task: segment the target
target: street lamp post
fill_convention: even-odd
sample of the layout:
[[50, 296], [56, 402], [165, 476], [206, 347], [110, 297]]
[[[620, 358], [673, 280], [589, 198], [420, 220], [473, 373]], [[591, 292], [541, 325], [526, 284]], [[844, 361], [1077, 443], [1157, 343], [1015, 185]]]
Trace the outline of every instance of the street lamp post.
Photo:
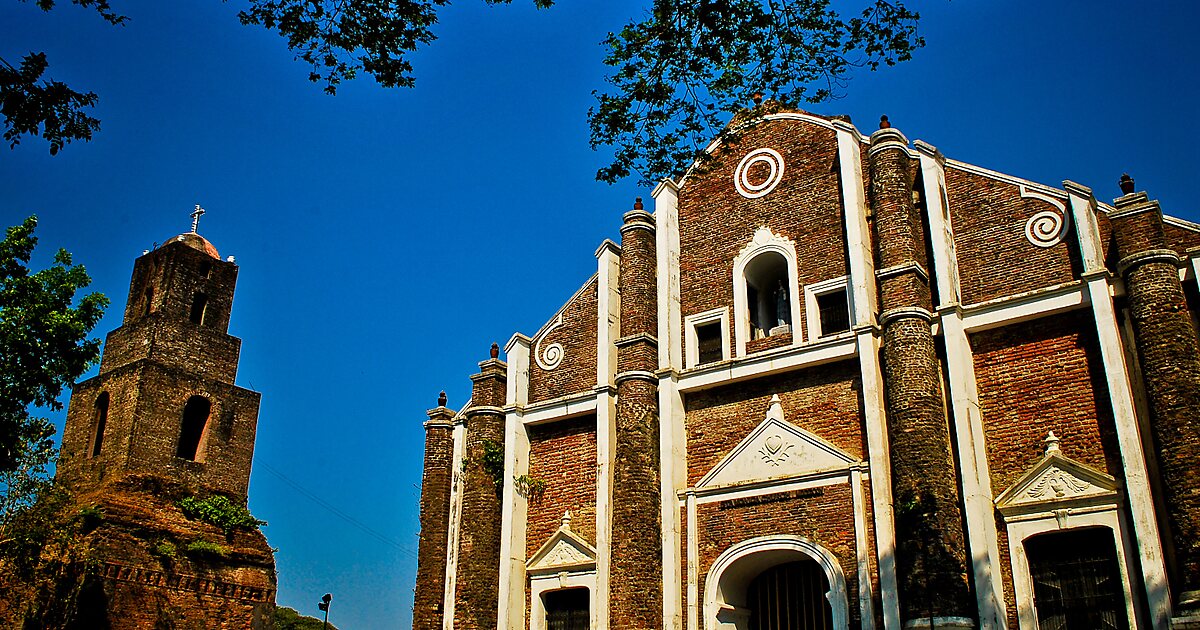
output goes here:
[[327, 630], [328, 626], [329, 607], [332, 599], [332, 594], [327, 593], [322, 597], [322, 601], [318, 603], [318, 608], [325, 613], [323, 624], [323, 629]]

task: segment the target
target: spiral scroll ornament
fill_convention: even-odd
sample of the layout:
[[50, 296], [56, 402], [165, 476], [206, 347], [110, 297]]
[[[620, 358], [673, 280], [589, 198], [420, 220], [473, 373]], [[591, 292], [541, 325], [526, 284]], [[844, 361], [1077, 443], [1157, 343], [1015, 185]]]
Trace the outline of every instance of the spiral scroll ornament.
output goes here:
[[1044, 248], [1049, 248], [1062, 242], [1069, 228], [1069, 216], [1063, 201], [1037, 192], [1031, 191], [1022, 185], [1019, 192], [1023, 198], [1035, 198], [1046, 202], [1057, 208], [1058, 212], [1048, 210], [1036, 213], [1027, 220], [1025, 227], [1025, 234], [1028, 241], [1033, 245]]
[[534, 356], [536, 364], [542, 369], [548, 371], [553, 370], [559, 366], [564, 358], [565, 349], [561, 343], [552, 343], [547, 345], [543, 348], [542, 344], [546, 337], [554, 330], [562, 325], [563, 321], [561, 312], [555, 321], [545, 330], [536, 343], [534, 349]]
[[[735, 188], [740, 195], [746, 198], [752, 199], [764, 196], [771, 192], [781, 181], [784, 171], [784, 161], [780, 153], [770, 148], [759, 148], [746, 155], [739, 163], [734, 173], [734, 182]], [[752, 167], [761, 162], [768, 166], [767, 178], [755, 183], [750, 182], [749, 172]]]

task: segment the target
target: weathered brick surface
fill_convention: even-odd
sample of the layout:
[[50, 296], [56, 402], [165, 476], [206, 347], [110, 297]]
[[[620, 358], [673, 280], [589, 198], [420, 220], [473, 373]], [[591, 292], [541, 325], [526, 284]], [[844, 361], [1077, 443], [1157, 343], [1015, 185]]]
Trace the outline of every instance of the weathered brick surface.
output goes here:
[[[795, 335], [803, 329], [804, 309], [802, 294], [805, 285], [845, 275], [846, 267], [835, 132], [802, 120], [769, 121], [747, 131], [737, 143], [720, 148], [710, 166], [702, 175], [689, 177], [679, 197], [681, 310], [683, 317], [721, 307], [733, 308], [733, 260], [750, 241], [760, 226], [793, 240], [797, 251], [797, 275], [802, 296], [790, 296], [801, 303], [801, 322], [792, 322]], [[734, 171], [744, 156], [761, 146], [775, 149], [783, 156], [785, 167], [782, 181], [769, 195], [753, 200], [741, 197], [732, 186]], [[732, 319], [729, 332], [732, 345], [733, 332]], [[750, 178], [758, 177], [752, 169]]]
[[[619, 270], [621, 337], [630, 341], [618, 343], [618, 364], [615, 444], [614, 445], [610, 606], [612, 626], [618, 628], [654, 629], [662, 626], [662, 562], [658, 443], [659, 425], [656, 384], [651, 377], [635, 375], [657, 369], [657, 358], [651, 339], [657, 332], [655, 237], [649, 215], [636, 209], [626, 214], [622, 230], [622, 256]], [[628, 372], [636, 373], [631, 378], [621, 375]]]
[[847, 361], [700, 391], [685, 398], [688, 465], [688, 485], [694, 485], [726, 456], [765, 418], [772, 395], [779, 394], [786, 421], [811, 432], [855, 457], [865, 458], [866, 450], [861, 405], [861, 387], [857, 362]]
[[1087, 309], [973, 334], [971, 338], [993, 497], [1000, 495], [1043, 457], [1047, 433], [1052, 430], [1061, 441], [1060, 447], [1064, 455], [1117, 477], [1122, 478], [1122, 468], [1110, 402], [1093, 318]]
[[444, 616], [444, 588], [446, 580], [446, 564], [451, 491], [453, 480], [453, 412], [443, 406], [429, 412], [429, 419], [425, 425], [426, 434], [424, 464], [421, 491], [420, 522], [421, 526], [419, 543], [416, 587], [414, 591], [413, 630], [436, 630], [442, 628]]
[[[1173, 580], [1172, 591], [1191, 611], [1200, 608], [1200, 476], [1195, 465], [1200, 461], [1200, 340], [1188, 309], [1175, 262], [1158, 258], [1136, 262], [1131, 258], [1148, 251], [1163, 249], [1167, 244], [1159, 208], [1145, 204], [1146, 210], [1112, 218], [1119, 258], [1126, 267], [1124, 274], [1129, 314], [1132, 321], [1150, 416], [1150, 423], [1168, 518], [1170, 543], [1174, 554], [1170, 568]], [[1140, 206], [1124, 197], [1116, 201], [1118, 209]]]
[[590, 391], [596, 383], [597, 303], [598, 281], [594, 276], [562, 310], [562, 325], [554, 328], [540, 338], [535, 338], [531, 352], [540, 352], [544, 357], [552, 345], [559, 344], [563, 348], [561, 364], [549, 371], [542, 369], [531, 356], [529, 382], [529, 399], [531, 403], [577, 393]]
[[[896, 558], [902, 620], [910, 620], [924, 616], [974, 617], [967, 579], [965, 541], [956, 470], [941, 387], [941, 370], [929, 321], [912, 313], [883, 321], [883, 366], [897, 543]], [[879, 286], [881, 307], [885, 315], [893, 309], [930, 309], [928, 280], [911, 267], [917, 264], [928, 270], [925, 225], [913, 201], [914, 166], [903, 148], [894, 143], [903, 137], [883, 129], [872, 136], [870, 202], [874, 217], [875, 253], [878, 269], [888, 274]]]
[[194, 236], [183, 235], [189, 242], [179, 242], [173, 239], [157, 249], [138, 258], [135, 263], [123, 324], [130, 324], [150, 313], [161, 313], [174, 320], [188, 320], [195, 295], [199, 291], [208, 296], [204, 325], [223, 332], [227, 331], [238, 270], [237, 264], [221, 260], [192, 246]]
[[596, 538], [596, 419], [594, 414], [547, 425], [532, 427], [530, 433], [530, 460], [529, 477], [546, 484], [544, 491], [531, 497], [528, 506], [526, 559], [530, 559], [560, 526], [564, 512], [571, 511], [571, 530], [595, 546]]
[[836, 484], [792, 493], [758, 496], [753, 501], [717, 502], [699, 505], [697, 511], [700, 562], [698, 568], [701, 601], [705, 601], [705, 580], [716, 558], [731, 546], [756, 537], [774, 535], [800, 536], [828, 550], [836, 559], [845, 577], [850, 628], [860, 626], [861, 613], [858, 600], [858, 576], [852, 503], [850, 485]]
[[1164, 223], [1164, 240], [1167, 247], [1173, 249], [1181, 256], [1185, 256], [1188, 249], [1200, 247], [1200, 232], [1185, 229], [1169, 223]]
[[469, 630], [495, 628], [497, 624], [501, 533], [501, 495], [503, 476], [493, 477], [485, 466], [485, 452], [495, 448], [503, 456], [505, 416], [498, 408], [505, 402], [506, 365], [495, 359], [481, 363], [481, 373], [473, 376], [472, 408], [466, 410], [466, 444], [462, 488], [462, 511], [459, 526], [459, 540], [454, 619], [454, 627]]
[[969, 172], [950, 166], [946, 169], [947, 192], [955, 236], [955, 241], [960, 267], [961, 289], [964, 303], [975, 303], [1071, 281], [1082, 271], [1073, 223], [1064, 241], [1048, 248], [1034, 246], [1026, 238], [1026, 222], [1038, 212], [1049, 211], [1062, 216], [1061, 211], [1044, 201], [1033, 198], [1022, 198], [1017, 185], [994, 178]]

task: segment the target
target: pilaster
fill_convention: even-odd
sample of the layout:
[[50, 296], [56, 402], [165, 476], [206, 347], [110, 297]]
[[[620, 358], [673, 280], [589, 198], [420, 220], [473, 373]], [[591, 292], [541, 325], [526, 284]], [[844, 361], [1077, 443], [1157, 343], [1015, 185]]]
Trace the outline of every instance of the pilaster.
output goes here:
[[426, 434], [424, 464], [422, 479], [420, 517], [421, 529], [418, 550], [417, 583], [414, 591], [413, 630], [437, 630], [443, 627], [443, 595], [447, 568], [445, 560], [449, 537], [450, 499], [453, 477], [453, 412], [445, 406], [446, 399], [443, 391], [436, 408], [427, 411], [428, 419], [424, 424]]
[[525, 560], [528, 500], [517, 485], [518, 480], [527, 475], [529, 470], [529, 434], [523, 419], [524, 408], [528, 401], [529, 379], [530, 338], [516, 333], [504, 348], [507, 359], [507, 387], [505, 407], [504, 470], [502, 496], [502, 525], [500, 555], [501, 559], [499, 593], [498, 627], [518, 628], [525, 625], [526, 575]]
[[1200, 341], [1188, 310], [1179, 277], [1181, 260], [1176, 252], [1168, 247], [1164, 232], [1162, 214], [1157, 202], [1149, 200], [1145, 193], [1135, 193], [1133, 181], [1126, 176], [1121, 179], [1124, 195], [1114, 201], [1115, 210], [1109, 214], [1118, 253], [1118, 272], [1123, 276], [1150, 416], [1150, 424], [1169, 524], [1168, 539], [1174, 561], [1169, 566], [1176, 616], [1200, 617], [1200, 477], [1196, 473], [1196, 462], [1200, 461]]
[[609, 628], [609, 601], [612, 552], [612, 511], [614, 448], [616, 440], [616, 388], [615, 384], [617, 357], [615, 341], [620, 336], [620, 308], [619, 275], [621, 251], [619, 245], [607, 240], [596, 251], [598, 268], [597, 381], [595, 389], [596, 396], [597, 446], [596, 536], [597, 548], [596, 605], [592, 613], [593, 628], [604, 630]]

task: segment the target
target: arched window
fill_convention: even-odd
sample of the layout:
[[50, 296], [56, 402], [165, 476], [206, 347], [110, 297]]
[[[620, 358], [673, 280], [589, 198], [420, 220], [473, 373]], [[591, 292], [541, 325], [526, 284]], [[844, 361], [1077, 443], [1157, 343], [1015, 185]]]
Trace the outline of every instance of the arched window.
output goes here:
[[745, 356], [748, 341], [776, 334], [792, 333], [792, 345], [797, 345], [802, 341], [801, 327], [796, 326], [801, 311], [798, 296], [797, 262], [795, 244], [788, 238], [776, 234], [766, 227], [761, 227], [755, 233], [753, 238], [734, 259], [732, 279], [734, 286], [734, 333], [736, 356]]
[[546, 612], [546, 622], [545, 629], [550, 630], [588, 630], [590, 626], [590, 596], [588, 588], [569, 588], [547, 592], [542, 595], [543, 602]]
[[207, 309], [207, 294], [200, 292], [194, 293], [190, 314], [190, 321], [196, 324], [203, 324]]
[[788, 264], [783, 255], [774, 251], [766, 251], [753, 258], [745, 267], [744, 277], [746, 285], [748, 317], [750, 324], [750, 339], [758, 339], [774, 334], [790, 331], [792, 298], [789, 286]]
[[1033, 586], [1036, 613], [1039, 628], [1083, 629], [1116, 629], [1129, 627], [1117, 554], [1112, 530], [1106, 527], [1090, 527], [1036, 535], [1026, 539], [1024, 544]]
[[204, 461], [204, 443], [207, 432], [207, 426], [211, 410], [211, 404], [209, 400], [201, 396], [192, 396], [185, 404], [176, 456], [193, 461]]
[[103, 391], [97, 398], [95, 403], [92, 427], [91, 445], [89, 457], [95, 457], [101, 454], [109, 407], [109, 394]]

